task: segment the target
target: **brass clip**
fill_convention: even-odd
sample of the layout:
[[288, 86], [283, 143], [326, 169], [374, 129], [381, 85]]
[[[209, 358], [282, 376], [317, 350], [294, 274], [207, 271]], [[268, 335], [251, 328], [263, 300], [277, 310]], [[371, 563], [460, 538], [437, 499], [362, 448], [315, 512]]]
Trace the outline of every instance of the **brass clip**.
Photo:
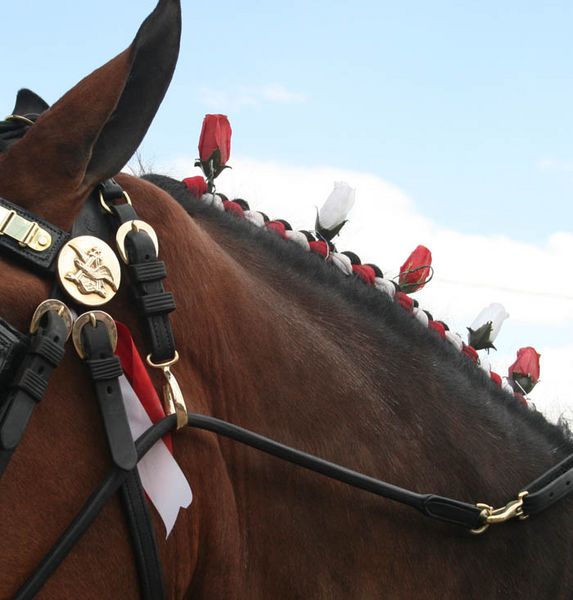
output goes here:
[[176, 350], [174, 356], [171, 360], [161, 363], [154, 363], [151, 359], [151, 353], [146, 358], [148, 364], [152, 367], [162, 370], [164, 376], [166, 380], [163, 389], [165, 408], [168, 415], [175, 414], [177, 419], [177, 428], [178, 430], [187, 425], [188, 421], [188, 414], [183, 394], [176, 378], [171, 371], [171, 366], [178, 362], [179, 358], [179, 354]]
[[510, 501], [506, 506], [496, 509], [484, 503], [477, 503], [476, 506], [481, 509], [481, 517], [484, 523], [481, 527], [471, 530], [471, 533], [478, 535], [486, 531], [490, 525], [502, 523], [517, 517], [519, 520], [524, 520], [529, 517], [523, 513], [523, 500], [528, 493], [527, 491], [523, 491], [518, 494], [517, 499]]

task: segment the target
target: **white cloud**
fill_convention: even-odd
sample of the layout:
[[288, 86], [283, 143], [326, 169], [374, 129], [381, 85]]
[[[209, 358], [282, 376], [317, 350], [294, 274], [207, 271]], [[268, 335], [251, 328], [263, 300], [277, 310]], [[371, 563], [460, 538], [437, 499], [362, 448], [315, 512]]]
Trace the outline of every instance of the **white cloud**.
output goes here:
[[537, 162], [537, 166], [539, 169], [546, 170], [568, 171], [573, 171], [573, 160], [561, 159], [542, 159]]
[[[339, 250], [353, 250], [366, 262], [377, 263], [387, 276], [395, 276], [404, 260], [418, 243], [431, 248], [436, 275], [428, 287], [416, 295], [422, 306], [465, 336], [465, 326], [471, 323], [481, 309], [492, 302], [501, 302], [506, 308], [518, 336], [505, 346], [503, 327], [496, 344], [500, 351], [498, 357], [494, 353], [489, 357], [496, 371], [504, 375], [519, 346], [534, 345], [542, 354], [542, 378], [533, 395], [538, 406], [547, 410], [553, 420], [562, 412], [573, 409], [573, 400], [567, 397], [568, 375], [573, 369], [573, 347], [564, 340], [552, 340], [551, 346], [545, 338], [529, 339], [528, 327], [534, 326], [536, 332], [550, 327], [553, 333], [573, 327], [573, 281], [569, 267], [573, 253], [573, 233], [557, 231], [541, 245], [529, 244], [501, 236], [490, 236], [485, 233], [465, 234], [443, 227], [427, 218], [402, 190], [377, 176], [327, 167], [307, 168], [249, 159], [232, 159], [232, 170], [226, 170], [217, 181], [218, 188], [230, 197], [242, 197], [249, 201], [252, 208], [267, 213], [270, 217], [287, 219], [295, 229], [313, 229], [317, 209], [329, 195], [335, 181], [346, 181], [356, 189], [356, 202], [349, 221], [336, 241]], [[184, 158], [171, 163], [171, 174], [180, 178], [195, 173], [192, 159]], [[483, 229], [484, 216], [476, 208], [475, 223]]]
[[256, 107], [266, 104], [297, 104], [306, 102], [307, 98], [305, 94], [293, 91], [278, 83], [270, 83], [261, 85], [243, 85], [228, 89], [205, 87], [200, 88], [199, 93], [200, 101], [213, 112], [236, 112], [242, 109]]

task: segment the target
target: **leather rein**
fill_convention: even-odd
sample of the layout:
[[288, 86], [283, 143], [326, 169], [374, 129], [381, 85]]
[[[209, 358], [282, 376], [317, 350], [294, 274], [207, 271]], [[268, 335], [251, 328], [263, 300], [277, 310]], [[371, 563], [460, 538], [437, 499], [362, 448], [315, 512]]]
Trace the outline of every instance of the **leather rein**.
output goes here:
[[[114, 467], [85, 503], [72, 522], [12, 599], [32, 599], [82, 536], [110, 498], [120, 489], [137, 562], [142, 599], [159, 600], [165, 597], [162, 573], [148, 509], [137, 470], [137, 463], [165, 433], [185, 427], [206, 430], [349, 485], [417, 509], [425, 516], [466, 528], [475, 534], [484, 533], [490, 526], [517, 518], [523, 520], [544, 510], [573, 492], [573, 454], [525, 487], [502, 508], [468, 503], [433, 494], [422, 494], [387, 483], [282, 444], [222, 420], [206, 415], [187, 413], [183, 396], [172, 370], [179, 358], [168, 314], [176, 308], [173, 296], [162, 287], [167, 268], [158, 258], [158, 239], [152, 227], [139, 219], [128, 195], [114, 180], [106, 180], [88, 198], [70, 234], [5, 199], [0, 197], [0, 252], [45, 277], [53, 278], [57, 270], [59, 283], [52, 291], [52, 298], [41, 303], [32, 317], [29, 334], [23, 334], [0, 318], [0, 479], [22, 439], [35, 406], [42, 400], [51, 375], [64, 356], [66, 341], [70, 335], [93, 383]], [[112, 228], [146, 337], [149, 367], [160, 369], [165, 376], [164, 399], [167, 416], [151, 427], [135, 442], [130, 434], [118, 380], [124, 371], [114, 353], [117, 336], [113, 319], [96, 307], [111, 300], [119, 288], [122, 272], [115, 254], [103, 239], [108, 239]], [[36, 115], [15, 115], [0, 124], [0, 152], [3, 132], [8, 131], [10, 141], [17, 139], [35, 122]]]

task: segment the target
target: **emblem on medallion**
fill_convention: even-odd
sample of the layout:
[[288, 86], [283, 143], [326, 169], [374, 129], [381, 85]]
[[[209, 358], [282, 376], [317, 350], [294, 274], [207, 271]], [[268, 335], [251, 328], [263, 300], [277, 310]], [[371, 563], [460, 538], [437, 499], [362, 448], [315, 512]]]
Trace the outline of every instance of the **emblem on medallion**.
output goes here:
[[109, 246], [100, 239], [90, 236], [80, 236], [66, 243], [62, 249], [58, 258], [58, 271], [60, 282], [68, 294], [79, 303], [90, 306], [98, 306], [106, 303], [111, 300], [119, 288], [121, 277], [119, 262], [115, 254]]

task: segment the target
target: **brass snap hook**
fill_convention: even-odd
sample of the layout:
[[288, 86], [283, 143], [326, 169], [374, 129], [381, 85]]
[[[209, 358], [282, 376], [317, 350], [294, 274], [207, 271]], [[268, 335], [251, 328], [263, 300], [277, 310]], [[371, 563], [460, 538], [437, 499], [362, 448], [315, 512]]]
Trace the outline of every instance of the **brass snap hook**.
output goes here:
[[171, 367], [179, 361], [179, 355], [176, 350], [173, 358], [167, 361], [160, 363], [155, 363], [151, 358], [151, 353], [147, 356], [146, 361], [152, 368], [161, 369], [166, 380], [163, 389], [164, 402], [166, 413], [169, 415], [175, 414], [177, 419], [177, 428], [178, 430], [187, 425], [188, 421], [188, 414], [183, 394], [181, 389], [175, 376], [171, 371]]
[[481, 527], [470, 530], [472, 534], [478, 535], [484, 532], [492, 525], [502, 523], [517, 517], [521, 520], [525, 520], [529, 517], [523, 513], [523, 500], [528, 493], [527, 491], [523, 491], [518, 494], [517, 499], [511, 501], [503, 507], [496, 509], [489, 505], [482, 503], [477, 503], [476, 506], [481, 509], [480, 516], [484, 523]]

